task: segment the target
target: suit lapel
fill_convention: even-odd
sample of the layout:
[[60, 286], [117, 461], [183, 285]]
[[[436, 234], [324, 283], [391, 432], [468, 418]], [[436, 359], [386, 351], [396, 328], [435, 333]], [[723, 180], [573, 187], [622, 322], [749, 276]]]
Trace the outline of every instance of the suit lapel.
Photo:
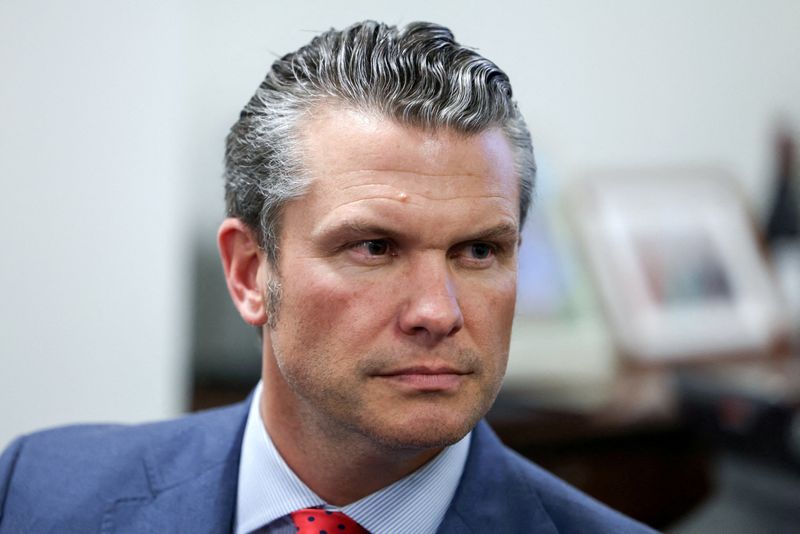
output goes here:
[[541, 500], [535, 489], [509, 462], [509, 453], [486, 423], [481, 421], [474, 430], [469, 454], [459, 487], [441, 525], [438, 530], [439, 534], [452, 534], [468, 532], [528, 532], [557, 533], [556, 529], [547, 511], [543, 508]]
[[141, 492], [127, 495], [115, 500], [104, 516], [101, 528], [103, 533], [176, 532], [209, 533], [231, 532], [234, 519], [241, 443], [250, 400], [230, 407], [198, 414], [175, 422], [155, 426], [152, 446], [143, 460]]
[[[250, 397], [242, 403], [230, 407], [198, 414], [173, 422], [153, 426], [151, 430], [154, 444], [143, 459], [141, 480], [133, 481], [130, 486], [138, 489], [116, 499], [105, 513], [100, 530], [104, 533], [172, 532], [225, 533], [232, 531], [235, 511], [241, 443], [250, 402]], [[438, 531], [442, 534], [473, 532], [513, 531], [524, 526], [525, 530], [548, 533], [556, 530], [535, 489], [511, 465], [508, 453], [486, 423], [482, 422], [475, 428], [468, 458], [459, 487]]]

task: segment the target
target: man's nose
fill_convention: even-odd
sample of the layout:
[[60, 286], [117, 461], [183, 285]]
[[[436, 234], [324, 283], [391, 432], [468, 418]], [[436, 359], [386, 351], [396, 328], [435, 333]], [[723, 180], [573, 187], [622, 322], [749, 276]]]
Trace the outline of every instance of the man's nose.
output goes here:
[[453, 335], [463, 327], [464, 320], [458, 299], [455, 282], [446, 258], [438, 257], [424, 259], [409, 265], [409, 275], [404, 282], [405, 287], [400, 290], [406, 292], [407, 296], [399, 316], [400, 329], [406, 334], [437, 340]]

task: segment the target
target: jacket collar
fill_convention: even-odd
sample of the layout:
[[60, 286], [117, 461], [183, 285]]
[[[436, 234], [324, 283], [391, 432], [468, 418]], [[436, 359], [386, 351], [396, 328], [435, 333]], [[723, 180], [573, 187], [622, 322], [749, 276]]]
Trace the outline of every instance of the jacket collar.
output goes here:
[[135, 491], [114, 501], [105, 513], [100, 530], [105, 533], [148, 532], [231, 532], [234, 515], [241, 444], [250, 398], [244, 402], [224, 408], [199, 413], [174, 422], [153, 425], [147, 428], [151, 444], [144, 456], [141, 480], [134, 484]]
[[[104, 515], [101, 527], [103, 533], [176, 532], [232, 532], [235, 511], [241, 443], [251, 397], [245, 401], [225, 408], [199, 413], [174, 422], [151, 425], [148, 430], [153, 444], [144, 456], [141, 479], [130, 484], [131, 492], [113, 502]], [[512, 457], [486, 423], [482, 421], [474, 430], [469, 454], [459, 487], [438, 531], [440, 534], [502, 531], [524, 516], [525, 528], [537, 532], [557, 532], [536, 491], [519, 471], [519, 465], [511, 465]], [[526, 502], [525, 511], [511, 510], [513, 503]]]
[[[515, 453], [509, 452], [485, 421], [481, 421], [474, 430], [469, 455], [460, 484], [446, 515], [437, 532], [441, 534], [472, 532], [531, 532], [556, 533], [557, 530], [533, 485], [521, 472], [522, 462], [513, 462]], [[524, 502], [524, 510], [520, 509], [519, 504]]]

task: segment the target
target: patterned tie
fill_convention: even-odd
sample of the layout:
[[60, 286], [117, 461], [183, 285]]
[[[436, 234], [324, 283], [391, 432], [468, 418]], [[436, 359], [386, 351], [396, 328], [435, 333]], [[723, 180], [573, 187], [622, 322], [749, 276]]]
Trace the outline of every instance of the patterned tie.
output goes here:
[[290, 514], [299, 534], [369, 534], [368, 531], [352, 519], [340, 512], [334, 512], [316, 508], [309, 508], [295, 511]]

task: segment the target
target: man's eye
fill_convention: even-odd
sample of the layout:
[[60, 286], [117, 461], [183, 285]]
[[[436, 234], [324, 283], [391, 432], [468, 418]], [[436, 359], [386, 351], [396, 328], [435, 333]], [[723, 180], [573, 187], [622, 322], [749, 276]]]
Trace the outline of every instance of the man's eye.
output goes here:
[[357, 243], [354, 248], [358, 249], [371, 256], [383, 256], [389, 254], [390, 250], [390, 246], [387, 240], [378, 239], [380, 240], [368, 240]]
[[477, 242], [479, 243], [473, 243], [469, 246], [469, 250], [471, 257], [475, 259], [482, 260], [490, 258], [494, 253], [495, 249], [491, 244], [485, 243]]

